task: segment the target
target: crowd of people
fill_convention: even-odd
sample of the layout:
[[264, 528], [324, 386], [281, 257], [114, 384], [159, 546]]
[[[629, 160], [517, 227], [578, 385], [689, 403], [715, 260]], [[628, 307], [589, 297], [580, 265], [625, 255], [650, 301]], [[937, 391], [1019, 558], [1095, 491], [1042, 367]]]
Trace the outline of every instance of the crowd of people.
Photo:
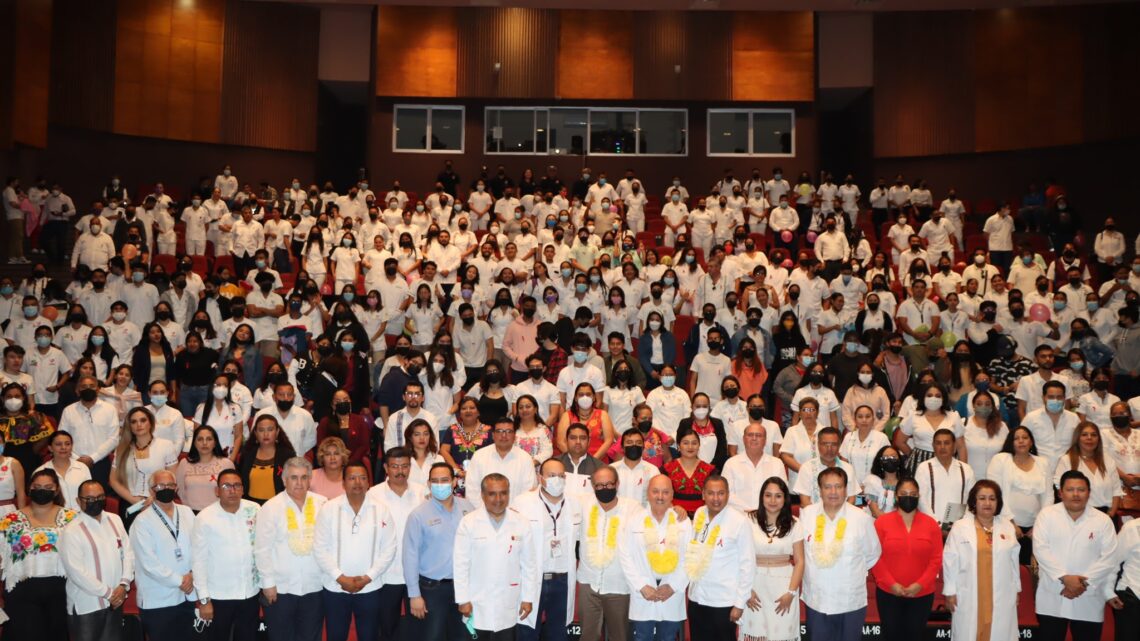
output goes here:
[[[925, 181], [880, 180], [865, 199], [853, 178], [733, 174], [691, 194], [678, 176], [652, 196], [632, 169], [616, 182], [587, 168], [565, 184], [554, 168], [513, 181], [502, 166], [465, 184], [448, 161], [423, 199], [394, 182], [379, 196], [362, 180], [344, 192], [294, 179], [286, 189], [240, 184], [229, 167], [178, 201], [159, 185], [139, 199], [116, 176], [82, 212], [59, 186], [9, 179], [2, 196], [10, 225], [9, 264], [31, 264], [27, 278], [0, 278], [0, 323], [6, 343], [0, 375], [0, 539], [6, 639], [118, 639], [131, 590], [147, 637], [253, 640], [262, 615], [271, 640], [426, 639], [561, 640], [577, 619], [583, 641], [676, 641], [688, 624], [692, 638], [755, 641], [799, 639], [802, 602], [813, 639], [859, 640], [872, 600], [885, 639], [916, 639], [936, 611], [950, 617], [952, 639], [1013, 639], [1020, 591], [1032, 591], [1042, 639], [1100, 640], [1106, 609], [1113, 612], [1117, 639], [1131, 638], [1140, 616], [1140, 338], [1140, 237], [1133, 253], [1110, 217], [1089, 248], [1061, 184], [976, 214], [952, 189], [937, 203]], [[71, 267], [66, 283], [47, 274], [54, 264]]]

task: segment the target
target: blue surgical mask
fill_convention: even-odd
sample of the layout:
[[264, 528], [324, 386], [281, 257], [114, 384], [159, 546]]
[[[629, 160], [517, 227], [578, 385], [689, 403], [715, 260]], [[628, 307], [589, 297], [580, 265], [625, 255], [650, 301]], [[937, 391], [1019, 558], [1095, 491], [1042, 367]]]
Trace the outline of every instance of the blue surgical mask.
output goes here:
[[661, 378], [661, 382], [663, 386], [667, 388], [672, 387], [675, 383], [675, 375], [663, 375]]
[[255, 261], [255, 264], [258, 269], [265, 269], [266, 265], [266, 261], [264, 260], [259, 259]]
[[847, 351], [853, 354], [857, 352], [859, 348], [859, 342], [848, 341], [845, 345]]
[[38, 307], [33, 305], [34, 306], [24, 306], [23, 309], [24, 315], [29, 318], [35, 317], [38, 312]]
[[1099, 303], [1091, 301], [1087, 303], [1087, 308], [1089, 312], [1096, 312], [1099, 308]]
[[589, 356], [588, 352], [582, 351], [573, 351], [573, 358], [576, 364], [582, 364], [586, 362]]
[[431, 483], [430, 488], [431, 494], [434, 499], [441, 502], [446, 500], [452, 496], [452, 485], [449, 483]]
[[4, 286], [0, 288], [0, 295], [9, 296], [13, 294], [14, 290], [12, 286]]
[[561, 270], [561, 274], [564, 279], [567, 278], [571, 278], [569, 277], [573, 274], [572, 270], [568, 268], [565, 268]]
[[1048, 412], [1055, 414], [1059, 413], [1063, 410], [1064, 406], [1064, 400], [1062, 399], [1059, 400], [1055, 399], [1047, 399], [1045, 404]]
[[141, 283], [145, 279], [145, 275], [142, 271], [137, 271], [132, 273], [132, 280], [137, 283]]
[[355, 346], [355, 343], [351, 341], [342, 341], [340, 344], [344, 352], [352, 352]]
[[96, 347], [101, 347], [105, 342], [106, 337], [101, 335], [95, 335], [90, 337], [92, 345]]
[[157, 408], [160, 408], [166, 405], [168, 399], [167, 395], [161, 394], [155, 394], [150, 396], [150, 400], [152, 405]]
[[51, 345], [52, 340], [51, 336], [39, 335], [41, 336], [36, 336], [35, 340], [38, 347], [45, 348]]
[[1027, 266], [1033, 263], [1033, 257], [1029, 256], [1023, 256], [1022, 259], [1023, 264]]
[[546, 221], [546, 225], [548, 228], [552, 228], [556, 227], [557, 223], [557, 221], [553, 219], [550, 219]]
[[588, 285], [585, 283], [577, 283], [576, 286], [576, 291], [579, 293], [584, 293], [588, 290]]
[[1054, 301], [1053, 306], [1056, 311], [1058, 311], [1063, 310], [1066, 306], [1066, 302], [1064, 301]]
[[663, 278], [663, 282], [665, 286], [670, 287], [674, 286], [675, 280], [673, 277], [668, 277], [668, 276]]
[[1085, 365], [1084, 361], [1078, 361], [1070, 363], [1070, 368], [1075, 371], [1081, 371], [1084, 369]]
[[975, 383], [975, 387], [978, 392], [985, 392], [989, 390], [990, 383], [987, 379], [983, 381], [978, 381]]
[[599, 178], [597, 183], [601, 186], [605, 186], [607, 182], [607, 178]]
[[342, 294], [343, 301], [350, 303], [354, 300], [355, 294], [351, 292], [346, 292]]
[[809, 367], [814, 364], [815, 360], [813, 356], [804, 356], [800, 359], [802, 364], [805, 368]]

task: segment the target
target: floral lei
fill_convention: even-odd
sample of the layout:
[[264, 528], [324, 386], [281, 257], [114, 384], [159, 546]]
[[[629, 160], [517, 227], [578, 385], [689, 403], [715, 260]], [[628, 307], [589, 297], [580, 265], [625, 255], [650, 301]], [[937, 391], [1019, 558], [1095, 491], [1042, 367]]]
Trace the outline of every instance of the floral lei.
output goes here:
[[651, 516], [645, 516], [645, 527], [644, 540], [647, 550], [646, 555], [650, 566], [654, 573], [660, 576], [668, 575], [676, 569], [679, 561], [679, 528], [674, 510], [668, 510], [664, 538], [659, 538], [657, 534], [657, 527]]
[[[244, 508], [245, 524], [249, 533], [249, 543], [251, 550], [255, 547], [255, 540], [257, 507], [255, 506]], [[255, 559], [252, 564], [252, 573], [254, 585], [260, 585], [260, 575], [256, 565]]]
[[693, 538], [689, 541], [686, 553], [685, 564], [685, 569], [691, 581], [700, 580], [708, 570], [714, 549], [719, 537], [720, 525], [713, 526], [708, 532], [704, 541], [699, 541], [700, 533], [705, 532], [710, 522], [708, 516], [707, 507], [701, 507], [696, 513], [695, 518]]
[[477, 438], [467, 439], [462, 426], [457, 421], [452, 428], [452, 434], [453, 440], [457, 448], [461, 451], [470, 454], [475, 452], [481, 443], [485, 441], [487, 435], [490, 431], [491, 427], [485, 424], [480, 424]]
[[834, 540], [829, 543], [825, 542], [825, 532], [826, 518], [822, 513], [816, 517], [815, 531], [811, 546], [813, 556], [818, 566], [824, 568], [832, 567], [838, 562], [843, 550], [843, 543], [847, 522], [845, 518], [840, 518], [837, 524]]
[[616, 514], [608, 519], [604, 539], [599, 534], [599, 524], [601, 509], [599, 505], [594, 505], [591, 510], [588, 522], [586, 548], [587, 559], [592, 566], [599, 569], [608, 567], [614, 559], [616, 552], [618, 533], [620, 525], [619, 518]]
[[302, 528], [298, 523], [294, 511], [286, 508], [286, 519], [289, 548], [294, 555], [301, 556], [309, 556], [313, 548], [315, 536], [315, 523], [316, 515], [315, 502], [312, 497], [308, 496], [305, 501], [303, 509], [304, 524]]

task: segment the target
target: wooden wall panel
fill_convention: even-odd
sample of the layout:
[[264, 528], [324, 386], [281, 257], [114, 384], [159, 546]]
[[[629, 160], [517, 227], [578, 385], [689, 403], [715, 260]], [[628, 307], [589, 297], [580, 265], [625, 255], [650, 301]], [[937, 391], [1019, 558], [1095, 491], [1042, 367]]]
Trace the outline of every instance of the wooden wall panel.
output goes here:
[[874, 152], [876, 157], [915, 156], [966, 153], [974, 150], [974, 49], [970, 14], [965, 12], [908, 12], [876, 14], [875, 18], [874, 73]]
[[577, 11], [565, 10], [560, 12], [560, 26], [556, 89], [556, 98], [577, 99], [629, 100], [633, 98], [634, 72], [632, 49], [632, 23], [636, 20], [632, 11]]
[[449, 98], [457, 96], [457, 53], [458, 49], [457, 9], [448, 7], [380, 6], [377, 12], [375, 79], [376, 95], [418, 97]]
[[[556, 63], [558, 42], [558, 12], [523, 8], [466, 8], [458, 10], [457, 95], [461, 97], [542, 98], [554, 95], [554, 68]], [[502, 68], [496, 73], [493, 67], [497, 61]]]
[[11, 138], [13, 142], [39, 148], [46, 147], [48, 125], [52, 12], [52, 0], [16, 0], [14, 29], [8, 32], [14, 34], [15, 47], [13, 79], [15, 93], [12, 105]]
[[117, 133], [204, 142], [220, 142], [222, 138], [221, 125], [222, 48], [225, 19], [225, 0], [199, 0], [189, 5], [178, 0], [121, 0], [118, 4], [115, 59], [113, 132]]
[[1081, 22], [1082, 7], [1050, 7], [1019, 10], [977, 12], [973, 13], [976, 81], [975, 106], [976, 152], [1073, 144], [1083, 141], [1083, 87], [1084, 77], [1082, 33], [1073, 31]]
[[[225, 117], [222, 121], [222, 139], [225, 143], [274, 149], [311, 151], [316, 150], [318, 42], [315, 27], [319, 20], [319, 10], [311, 7], [280, 3], [230, 2], [226, 8], [220, 104]], [[193, 61], [198, 53], [193, 42], [183, 50], [176, 48], [172, 51]], [[180, 113], [183, 126], [195, 126], [191, 113]], [[193, 87], [197, 80], [192, 73], [186, 80]]]
[[693, 100], [732, 100], [732, 43], [730, 38], [709, 36], [721, 32], [724, 28], [724, 17], [716, 12], [692, 12], [686, 15], [688, 46], [685, 67], [682, 71], [685, 89], [682, 99]]
[[52, 30], [50, 113], [50, 123], [108, 132], [112, 128], [115, 82], [115, 57], [117, 42], [109, 34], [115, 34], [117, 9], [115, 0], [54, 0]]
[[1140, 118], [1136, 117], [1140, 96], [1140, 83], [1121, 79], [1135, 78], [1137, 60], [1140, 61], [1140, 39], [1135, 35], [1136, 25], [1140, 25], [1140, 2], [1120, 5], [1088, 6], [1082, 8], [1080, 33], [1093, 35], [1084, 39], [1083, 67], [1084, 79], [1084, 140], [1091, 141], [1140, 135]]
[[[687, 78], [695, 75], [699, 76], [712, 70], [689, 68], [687, 53], [694, 44], [688, 39], [687, 14], [675, 11], [640, 12], [633, 24], [632, 48], [634, 73], [634, 98], [640, 100], [680, 100], [686, 98]], [[681, 66], [681, 73], [676, 73], [675, 66]]]
[[732, 16], [732, 100], [744, 101], [813, 101], [815, 97], [814, 18], [812, 12], [734, 12]]

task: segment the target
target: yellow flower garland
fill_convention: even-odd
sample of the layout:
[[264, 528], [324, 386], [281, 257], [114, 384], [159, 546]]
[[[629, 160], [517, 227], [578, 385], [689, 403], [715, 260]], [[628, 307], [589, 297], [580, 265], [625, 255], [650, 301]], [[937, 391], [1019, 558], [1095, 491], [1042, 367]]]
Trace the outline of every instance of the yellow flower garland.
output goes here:
[[843, 549], [843, 543], [847, 522], [845, 518], [840, 518], [837, 524], [834, 540], [829, 543], [825, 543], [825, 535], [826, 517], [822, 513], [817, 516], [812, 544], [812, 551], [818, 567], [828, 568], [834, 566], [838, 561]]
[[646, 556], [651, 568], [656, 575], [663, 577], [674, 572], [679, 562], [679, 529], [675, 514], [671, 509], [667, 515], [664, 538], [658, 538], [657, 527], [651, 516], [645, 516], [645, 526], [644, 541], [647, 549]]
[[304, 524], [303, 530], [299, 525], [293, 510], [286, 508], [286, 520], [289, 546], [292, 553], [298, 556], [308, 556], [312, 552], [315, 536], [315, 526], [316, 514], [315, 503], [312, 497], [307, 497], [303, 508]]
[[616, 514], [609, 518], [604, 539], [598, 533], [598, 524], [600, 517], [601, 509], [598, 505], [594, 505], [591, 510], [589, 518], [587, 532], [586, 551], [587, 559], [592, 566], [599, 569], [608, 567], [616, 555], [617, 541], [620, 522]]
[[697, 581], [706, 573], [711, 562], [711, 557], [719, 536], [720, 526], [713, 526], [709, 532], [703, 543], [699, 540], [700, 533], [704, 531], [708, 523], [707, 508], [701, 507], [696, 514], [693, 537], [687, 547], [685, 563], [685, 569], [691, 581]]

